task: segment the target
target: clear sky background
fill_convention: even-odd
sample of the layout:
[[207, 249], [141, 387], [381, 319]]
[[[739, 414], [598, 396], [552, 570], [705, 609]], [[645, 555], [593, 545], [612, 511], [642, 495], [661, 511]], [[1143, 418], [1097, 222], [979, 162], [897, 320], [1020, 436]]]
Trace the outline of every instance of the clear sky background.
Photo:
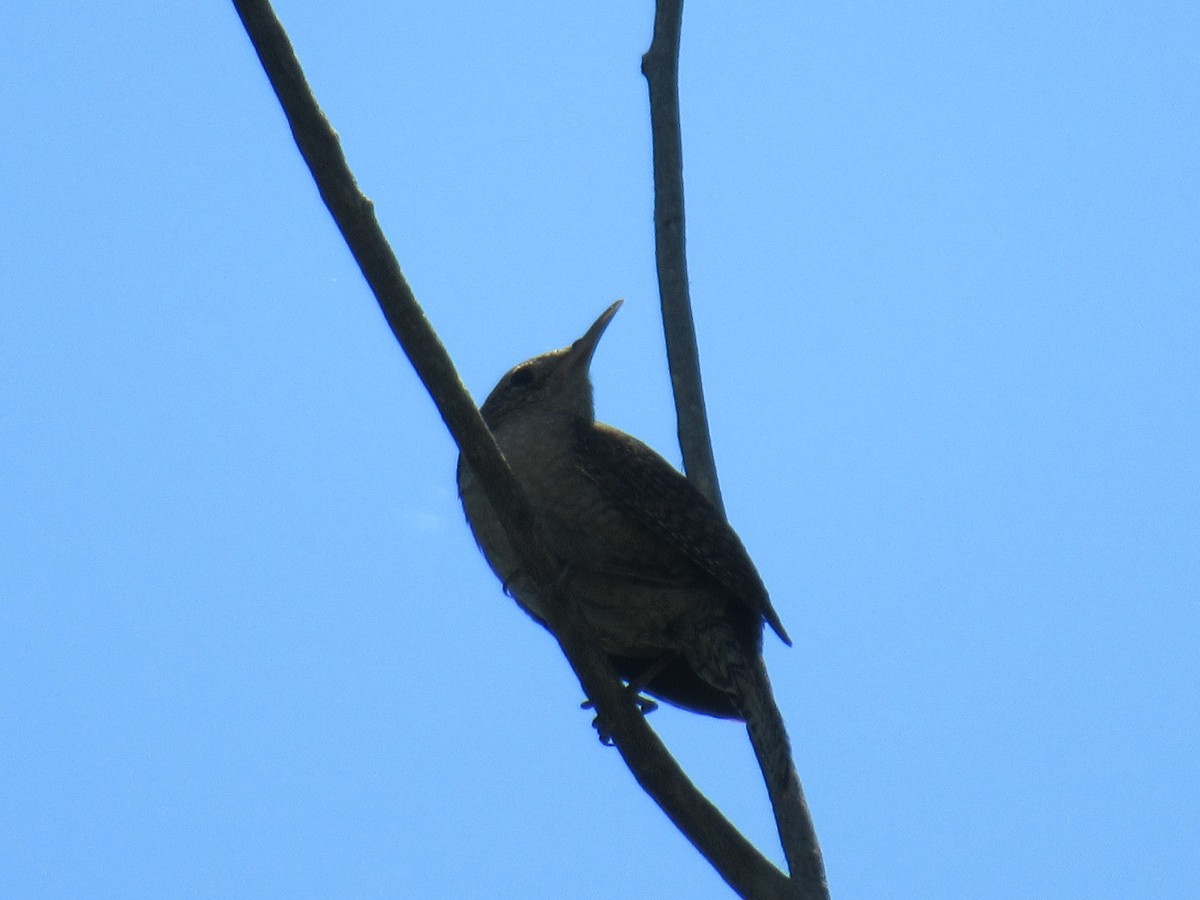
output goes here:
[[[692, 287], [717, 455], [730, 516], [758, 564], [796, 647], [766, 637], [766, 652], [838, 898], [1165, 898], [1197, 895], [1200, 833], [1200, 5], [1179, 3], [692, 4], [685, 15], [682, 85]], [[0, 897], [725, 897], [725, 887], [596, 739], [577, 684], [551, 639], [504, 597], [463, 525], [454, 485], [455, 447], [391, 335], [319, 199], [229, 3], [15, 4], [0, 30], [0, 588]], [[626, 298], [594, 361], [598, 414], [678, 459], [656, 304], [646, 92], [637, 65], [650, 35], [651, 3], [288, 3], [278, 12], [418, 295], [477, 399], [515, 362], [571, 341], [616, 297]], [[651, 719], [693, 777], [754, 841], [779, 859], [761, 780], [741, 727], [662, 708]]]

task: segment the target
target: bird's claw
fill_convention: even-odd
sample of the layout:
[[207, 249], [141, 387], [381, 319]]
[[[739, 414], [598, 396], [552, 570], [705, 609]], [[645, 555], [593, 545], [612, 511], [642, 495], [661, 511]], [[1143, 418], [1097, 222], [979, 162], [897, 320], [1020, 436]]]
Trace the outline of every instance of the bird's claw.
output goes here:
[[[631, 699], [637, 707], [640, 713], [644, 716], [657, 709], [659, 704], [651, 698], [641, 695], [630, 685], [627, 689]], [[592, 725], [597, 732], [600, 742], [606, 746], [613, 746], [614, 742], [611, 733], [601, 724], [601, 717], [598, 715], [593, 718]], [[590, 700], [585, 700], [580, 705], [581, 709], [594, 709], [596, 705]]]
[[513, 591], [512, 586], [513, 581], [520, 576], [521, 572], [517, 570], [508, 578], [502, 580], [502, 593], [511, 599], [516, 600], [516, 597]]

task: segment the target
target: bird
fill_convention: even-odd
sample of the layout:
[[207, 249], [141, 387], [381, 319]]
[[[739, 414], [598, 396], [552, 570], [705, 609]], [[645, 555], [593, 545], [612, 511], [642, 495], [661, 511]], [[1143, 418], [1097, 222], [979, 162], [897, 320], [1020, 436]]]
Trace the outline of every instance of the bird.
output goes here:
[[[801, 795], [786, 730], [773, 698], [762, 655], [764, 624], [790, 647], [789, 636], [744, 545], [723, 514], [680, 472], [642, 441], [595, 419], [590, 366], [599, 341], [623, 302], [619, 300], [607, 308], [577, 341], [514, 366], [500, 379], [479, 410], [534, 511], [545, 546], [562, 568], [561, 587], [572, 595], [617, 673], [636, 696], [647, 695], [692, 712], [745, 722], [783, 835], [787, 811]], [[524, 572], [477, 478], [460, 455], [456, 476], [466, 519], [480, 549], [507, 592], [539, 623], [546, 626], [541, 589]]]

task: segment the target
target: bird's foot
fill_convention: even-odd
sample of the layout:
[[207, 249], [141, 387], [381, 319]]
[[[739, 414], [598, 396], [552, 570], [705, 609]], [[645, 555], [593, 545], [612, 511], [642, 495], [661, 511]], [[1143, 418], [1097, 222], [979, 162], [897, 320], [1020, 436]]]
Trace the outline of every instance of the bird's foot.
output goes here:
[[502, 592], [511, 599], [516, 600], [516, 596], [513, 591], [512, 585], [515, 580], [521, 577], [522, 572], [518, 569], [513, 571], [509, 577], [502, 580]]
[[[640, 713], [644, 716], [657, 709], [659, 704], [651, 698], [641, 695], [634, 685], [627, 685], [626, 690], [628, 695], [637, 707]], [[598, 715], [593, 718], [592, 725], [597, 732], [600, 742], [606, 746], [613, 746], [614, 742], [611, 735], [601, 721], [601, 717]], [[586, 700], [580, 704], [581, 709], [594, 709], [595, 705], [590, 700]]]

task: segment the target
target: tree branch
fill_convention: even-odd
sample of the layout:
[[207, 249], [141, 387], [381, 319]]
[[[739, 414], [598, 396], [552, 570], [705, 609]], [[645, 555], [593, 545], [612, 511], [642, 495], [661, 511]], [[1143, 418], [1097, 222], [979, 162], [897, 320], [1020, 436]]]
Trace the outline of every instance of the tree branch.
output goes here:
[[643, 57], [641, 67], [648, 84], [652, 137], [655, 199], [654, 214], [657, 270], [666, 348], [677, 413], [677, 428], [685, 474], [724, 515], [704, 400], [698, 349], [690, 299], [686, 254], [682, 150], [678, 82], [678, 66], [683, 0], [657, 0], [652, 42]]
[[534, 514], [458, 375], [452, 361], [423, 314], [377, 222], [371, 201], [361, 193], [348, 167], [337, 136], [314, 99], [283, 28], [266, 0], [234, 0], [234, 4], [286, 115], [294, 137], [327, 206], [373, 292], [388, 323], [434, 401], [438, 411], [482, 485], [512, 545], [534, 583], [549, 590], [544, 615], [583, 688], [638, 782], [732, 887], [745, 897], [776, 898], [794, 896], [790, 881], [755, 849], [690, 782], [634, 705], [570, 597], [552, 587], [559, 582], [559, 567], [539, 539]]
[[[675, 397], [680, 444], [687, 476], [724, 513], [707, 420], [687, 275], [678, 72], [683, 0], [657, 0], [652, 41], [642, 60], [642, 71], [647, 80], [651, 115], [655, 200], [654, 214], [657, 268], [669, 365]], [[796, 897], [829, 898], [820, 849], [798, 776], [793, 771], [794, 785], [781, 795], [771, 792], [779, 836], [791, 873]], [[772, 695], [763, 697], [783, 734], [787, 733]]]

